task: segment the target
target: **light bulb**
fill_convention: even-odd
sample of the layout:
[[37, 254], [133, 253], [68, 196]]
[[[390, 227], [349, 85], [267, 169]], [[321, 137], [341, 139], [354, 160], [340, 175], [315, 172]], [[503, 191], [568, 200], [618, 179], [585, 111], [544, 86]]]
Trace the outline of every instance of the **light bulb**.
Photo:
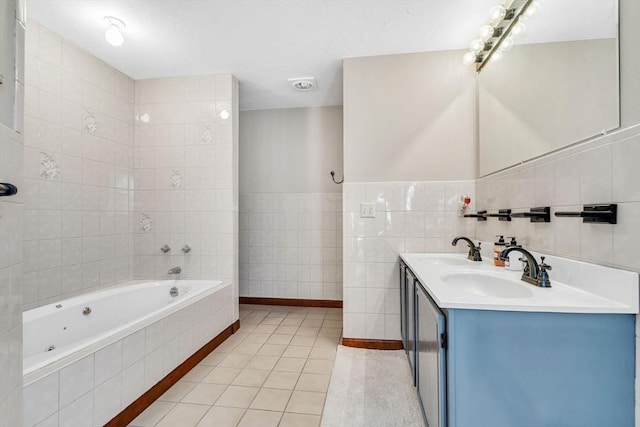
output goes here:
[[512, 48], [514, 43], [514, 40], [511, 36], [504, 38], [499, 47], [500, 52], [501, 51], [508, 51]]
[[477, 57], [475, 53], [471, 52], [467, 52], [463, 57], [463, 63], [466, 65], [470, 65], [476, 63], [476, 61]]
[[226, 120], [230, 117], [230, 114], [228, 110], [226, 109], [224, 109], [220, 111], [219, 115], [221, 119]]
[[533, 16], [534, 15], [540, 10], [541, 6], [541, 4], [537, 1], [533, 1], [527, 8], [524, 13], [524, 16], [529, 17]]
[[510, 33], [511, 37], [515, 38], [523, 34], [526, 30], [526, 25], [522, 22], [519, 21], [517, 24], [515, 24]]
[[491, 9], [489, 19], [490, 19], [489, 24], [494, 27], [498, 26], [503, 19], [505, 18], [506, 14], [506, 10], [504, 7], [500, 6], [495, 6], [495, 7]]
[[484, 42], [480, 39], [474, 39], [470, 44], [470, 51], [476, 54], [477, 54], [483, 51], [484, 47]]
[[121, 31], [126, 27], [125, 23], [121, 20], [117, 18], [110, 16], [105, 16], [104, 21], [109, 25], [105, 32], [105, 38], [108, 43], [114, 46], [121, 46], [124, 42], [124, 37]]
[[489, 62], [492, 63], [497, 62], [501, 60], [503, 56], [503, 53], [500, 51], [495, 51], [492, 55]]
[[112, 25], [105, 31], [105, 38], [109, 44], [116, 46], [120, 46], [124, 43], [124, 38], [122, 34], [116, 26]]
[[493, 26], [489, 25], [484, 25], [486, 26], [481, 27], [479, 33], [480, 39], [484, 41], [485, 42], [492, 38], [494, 34], [495, 30]]

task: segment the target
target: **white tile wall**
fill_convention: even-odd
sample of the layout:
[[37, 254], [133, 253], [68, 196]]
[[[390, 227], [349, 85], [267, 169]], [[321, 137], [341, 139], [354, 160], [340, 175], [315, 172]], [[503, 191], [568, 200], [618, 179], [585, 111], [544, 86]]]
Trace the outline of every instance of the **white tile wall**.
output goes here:
[[[234, 258], [237, 254], [237, 178], [237, 144], [234, 139], [234, 127], [237, 120], [233, 96], [235, 80], [229, 75], [146, 80], [135, 82], [137, 119], [135, 145], [135, 214], [134, 218], [135, 248], [135, 278], [165, 279], [169, 269], [179, 265], [182, 269], [181, 278], [216, 279], [235, 283]], [[228, 119], [221, 119], [220, 112], [226, 108], [231, 114]], [[167, 243], [172, 250], [164, 255], [159, 249]], [[180, 250], [187, 244], [193, 249], [186, 255]]]
[[24, 177], [23, 193], [26, 207], [24, 218], [24, 264], [23, 300], [26, 309], [133, 278], [133, 241], [129, 225], [130, 182], [133, 170], [133, 80], [65, 41], [60, 37], [30, 20], [27, 30], [26, 51], [26, 75]]
[[[24, 427], [58, 426], [98, 427], [102, 426], [155, 384], [184, 360], [233, 323], [232, 286], [227, 286], [213, 294], [110, 345], [60, 370], [26, 384], [24, 388]], [[165, 334], [174, 318], [180, 320], [175, 336]], [[159, 330], [158, 343], [150, 342], [149, 337], [155, 335]], [[173, 342], [179, 343], [175, 348]]]
[[[22, 192], [23, 186], [23, 135], [0, 124], [0, 182], [12, 183], [18, 187], [19, 193], [14, 196], [0, 199], [0, 408], [0, 424], [20, 426], [22, 422], [22, 297], [21, 291], [23, 266], [22, 261], [22, 231], [24, 200]], [[17, 129], [21, 132], [22, 100], [24, 96], [22, 71], [18, 65], [16, 113], [17, 117]], [[20, 22], [16, 20], [16, 35], [18, 41], [23, 40], [24, 28]], [[16, 64], [22, 64], [24, 53], [20, 48], [16, 51]]]
[[[432, 182], [393, 182], [345, 183], [343, 188], [344, 266], [343, 282], [344, 286], [344, 337], [352, 338], [400, 340], [398, 254], [404, 252], [463, 252], [465, 248], [451, 247], [451, 240], [457, 236], [475, 236], [475, 221], [458, 216], [460, 197], [464, 195], [471, 197], [471, 204], [467, 211], [475, 211], [475, 181]], [[360, 206], [361, 202], [374, 202], [376, 211], [376, 218], [360, 218]]]
[[241, 195], [239, 220], [240, 234], [240, 296], [342, 300], [342, 193], [254, 193]]
[[478, 208], [493, 211], [502, 208], [524, 210], [537, 206], [550, 206], [552, 212], [582, 210], [582, 205], [597, 203], [618, 203], [618, 225], [585, 224], [578, 218], [559, 218], [552, 216], [551, 222], [534, 224], [522, 219], [509, 222], [489, 221], [477, 223], [477, 239], [492, 240], [496, 234], [515, 235], [524, 247], [541, 252], [640, 272], [640, 156], [640, 124], [570, 149], [477, 181]]

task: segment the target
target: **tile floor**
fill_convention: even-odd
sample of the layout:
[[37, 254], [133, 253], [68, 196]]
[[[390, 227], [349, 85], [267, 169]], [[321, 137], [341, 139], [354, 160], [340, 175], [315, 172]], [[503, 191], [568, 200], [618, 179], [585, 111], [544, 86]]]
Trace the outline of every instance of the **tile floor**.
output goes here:
[[246, 305], [240, 305], [240, 328], [238, 332], [228, 339], [132, 422], [129, 427], [237, 427], [319, 427], [338, 344], [342, 333], [342, 309]]

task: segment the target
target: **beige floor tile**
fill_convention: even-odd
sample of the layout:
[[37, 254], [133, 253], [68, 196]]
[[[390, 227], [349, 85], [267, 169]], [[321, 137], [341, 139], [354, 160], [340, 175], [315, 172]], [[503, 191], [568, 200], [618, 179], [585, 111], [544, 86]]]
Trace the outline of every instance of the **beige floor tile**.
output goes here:
[[252, 355], [251, 354], [229, 353], [228, 356], [223, 359], [218, 365], [220, 367], [241, 368], [244, 368], [251, 359]]
[[283, 319], [283, 317], [273, 317], [267, 316], [261, 323], [261, 324], [266, 325], [280, 325], [280, 324]]
[[261, 387], [267, 378], [270, 371], [266, 370], [248, 369], [243, 369], [240, 373], [234, 380], [231, 385], [247, 386], [256, 387]]
[[270, 336], [272, 334], [261, 333], [257, 333], [251, 332], [253, 333], [248, 334], [244, 341], [243, 342], [247, 343], [251, 343], [264, 344]]
[[252, 355], [256, 353], [262, 346], [262, 344], [260, 343], [248, 343], [243, 341], [243, 342], [236, 346], [231, 352], [231, 354], [247, 354]]
[[313, 347], [308, 357], [312, 359], [317, 359], [334, 360], [336, 355], [336, 348], [330, 347]]
[[242, 408], [248, 408], [259, 390], [257, 387], [247, 387], [230, 385], [215, 403], [216, 406], [220, 406]]
[[257, 326], [253, 329], [254, 334], [255, 333], [265, 333], [272, 334], [278, 326], [274, 325], [267, 325], [261, 324]]
[[329, 374], [318, 374], [302, 373], [296, 385], [295, 390], [306, 391], [320, 392], [325, 393], [327, 392], [331, 375]]
[[323, 322], [323, 319], [307, 318], [302, 322], [302, 327], [314, 327], [318, 328], [322, 326]]
[[307, 327], [301, 326], [296, 334], [296, 335], [305, 336], [317, 336], [319, 331], [319, 327]]
[[293, 390], [298, 380], [300, 373], [296, 372], [272, 371], [263, 385], [263, 387]]
[[293, 335], [297, 332], [298, 328], [298, 326], [283, 326], [281, 325], [276, 329], [274, 333], [276, 334]]
[[268, 371], [272, 370], [280, 358], [277, 356], [267, 356], [255, 355], [250, 361], [245, 368], [250, 369], [266, 370]]
[[295, 358], [291, 358], [281, 357], [273, 369], [278, 371], [295, 372], [301, 372], [305, 364], [306, 359]]
[[159, 398], [157, 399], [163, 401], [180, 402], [185, 395], [191, 391], [198, 383], [194, 382], [190, 382], [181, 380], [176, 383]]
[[306, 358], [308, 357], [311, 351], [312, 347], [298, 346], [293, 346], [289, 345], [282, 355], [283, 357]]
[[294, 391], [286, 408], [286, 412], [300, 413], [304, 414], [321, 415], [326, 395], [325, 393], [310, 392], [304, 391]]
[[284, 413], [280, 422], [279, 427], [318, 427], [320, 424], [321, 417], [317, 415], [298, 414], [290, 413]]
[[225, 384], [202, 383], [198, 384], [183, 397], [182, 402], [187, 403], [209, 405], [213, 405], [217, 399], [221, 396], [228, 386]]
[[338, 337], [328, 337], [324, 336], [320, 337], [319, 335], [316, 340], [314, 346], [319, 347], [331, 347], [336, 348], [339, 342], [340, 342], [340, 338]]
[[326, 318], [323, 323], [322, 326], [324, 328], [335, 328], [342, 329], [343, 325], [342, 320], [331, 320], [328, 318]]
[[199, 366], [212, 366], [212, 367], [216, 366], [226, 357], [226, 353], [210, 353], [209, 355], [202, 360], [199, 364]]
[[234, 368], [222, 367], [218, 366], [213, 369], [201, 382], [221, 384], [231, 384], [233, 381], [242, 370], [238, 368]]
[[251, 409], [256, 409], [283, 412], [286, 406], [292, 393], [292, 390], [278, 389], [271, 389], [262, 387], [249, 407]]
[[309, 319], [324, 319], [326, 316], [327, 310], [325, 309], [320, 309], [316, 311], [312, 311], [308, 312], [306, 318]]
[[267, 340], [267, 344], [273, 344], [288, 345], [293, 337], [293, 335], [275, 334], [274, 334]]
[[216, 406], [210, 407], [210, 409], [201, 420], [197, 426], [198, 427], [236, 427], [246, 410], [243, 408], [232, 408]]
[[336, 337], [340, 337], [342, 334], [342, 329], [338, 328], [328, 328], [322, 327], [319, 332], [317, 336]]
[[286, 318], [289, 319], [294, 319], [292, 318], [299, 319], [303, 319], [306, 317], [306, 313], [305, 313], [301, 311], [296, 311], [289, 313]]
[[238, 425], [238, 427], [277, 427], [283, 413], [279, 412], [275, 412], [249, 409], [245, 414], [242, 419]]
[[195, 427], [208, 410], [210, 406], [182, 403], [178, 403], [166, 416], [155, 426], [160, 427]]
[[303, 320], [302, 318], [295, 318], [287, 317], [279, 324], [282, 326], [299, 326], [302, 324]]
[[308, 346], [313, 346], [316, 340], [316, 336], [305, 336], [298, 335], [294, 336], [289, 345]]
[[156, 401], [149, 406], [145, 411], [132, 421], [131, 425], [138, 427], [153, 427], [177, 404], [173, 402], [160, 401]]
[[333, 369], [334, 362], [333, 360], [313, 359], [308, 359], [304, 367], [303, 372], [305, 373], [324, 374], [328, 374], [330, 375]]
[[189, 371], [186, 375], [181, 378], [185, 381], [195, 382], [199, 382], [207, 375], [211, 372], [213, 368], [209, 366], [201, 365], [197, 365]]
[[265, 356], [281, 356], [287, 346], [284, 344], [264, 344], [261, 349], [255, 354]]

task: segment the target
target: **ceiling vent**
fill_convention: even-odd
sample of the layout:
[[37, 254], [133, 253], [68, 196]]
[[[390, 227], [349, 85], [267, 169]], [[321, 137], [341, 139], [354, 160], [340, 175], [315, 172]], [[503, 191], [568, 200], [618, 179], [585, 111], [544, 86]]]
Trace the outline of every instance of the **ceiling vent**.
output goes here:
[[317, 83], [315, 77], [303, 77], [301, 78], [292, 78], [288, 79], [289, 82], [295, 90], [303, 92], [307, 92], [312, 91], [317, 89]]

